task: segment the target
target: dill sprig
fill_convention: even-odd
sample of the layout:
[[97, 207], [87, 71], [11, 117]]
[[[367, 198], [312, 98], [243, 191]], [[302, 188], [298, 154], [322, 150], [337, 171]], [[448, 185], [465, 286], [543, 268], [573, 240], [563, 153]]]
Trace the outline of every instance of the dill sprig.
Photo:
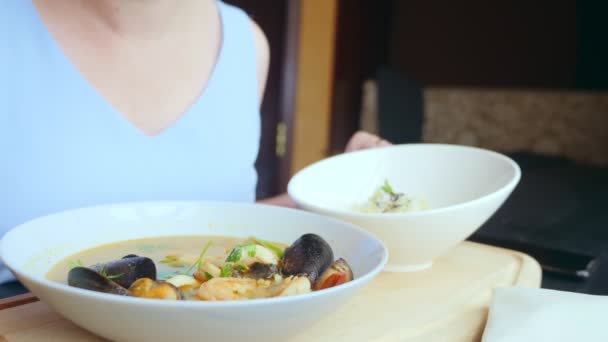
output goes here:
[[284, 250], [277, 246], [267, 241], [262, 240], [255, 237], [249, 237], [249, 240], [252, 241], [257, 244], [267, 248], [276, 253], [280, 260], [282, 258], [284, 254]]
[[111, 280], [116, 279], [122, 276], [124, 273], [117, 274], [113, 275], [109, 275], [107, 272], [106, 266], [104, 265], [99, 272], [99, 274]]
[[190, 274], [193, 270], [197, 270], [201, 268], [204, 256], [212, 244], [212, 241], [209, 241], [205, 246], [201, 253], [200, 253], [199, 257], [185, 272], [185, 274]]

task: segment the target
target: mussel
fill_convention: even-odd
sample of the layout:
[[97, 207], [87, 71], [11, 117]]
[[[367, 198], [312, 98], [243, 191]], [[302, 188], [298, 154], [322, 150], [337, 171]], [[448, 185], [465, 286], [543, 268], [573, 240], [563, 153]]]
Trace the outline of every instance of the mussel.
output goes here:
[[137, 279], [144, 278], [149, 278], [155, 280], [157, 276], [156, 267], [153, 261], [149, 258], [130, 254], [121, 259], [94, 265], [90, 267], [98, 273], [110, 276], [115, 283], [125, 288], [129, 288]]
[[169, 282], [165, 281], [159, 281], [148, 278], [140, 278], [132, 284], [129, 290], [135, 297], [149, 298], [173, 300], [180, 300], [184, 297], [182, 292], [175, 286]]
[[250, 266], [248, 271], [243, 275], [246, 277], [256, 279], [268, 279], [273, 277], [278, 271], [277, 265], [271, 264], [265, 264], [257, 262]]
[[68, 274], [68, 285], [80, 288], [94, 291], [114, 294], [126, 296], [130, 296], [131, 294], [127, 289], [119, 285], [113, 281], [93, 270], [85, 267], [73, 267]]
[[332, 287], [343, 284], [350, 281], [354, 279], [353, 273], [349, 265], [344, 259], [340, 258], [334, 262], [331, 266], [326, 269], [314, 285], [314, 290], [320, 290]]
[[127, 255], [121, 259], [104, 263], [97, 264], [90, 267], [75, 267], [70, 270], [68, 274], [68, 285], [94, 291], [122, 295], [129, 296], [133, 295], [128, 289], [139, 279], [144, 278], [156, 280], [156, 267], [154, 263], [150, 258], [133, 255]]
[[321, 237], [315, 234], [304, 234], [299, 238], [289, 247], [285, 251], [282, 260], [282, 273], [285, 275], [306, 275], [309, 279], [311, 284], [315, 284], [318, 277], [334, 262], [334, 254], [329, 244]]

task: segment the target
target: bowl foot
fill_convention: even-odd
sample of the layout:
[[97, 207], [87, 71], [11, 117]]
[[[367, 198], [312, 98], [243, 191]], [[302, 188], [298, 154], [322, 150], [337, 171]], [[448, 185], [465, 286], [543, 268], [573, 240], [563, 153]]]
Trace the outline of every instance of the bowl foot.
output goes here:
[[422, 271], [431, 268], [433, 263], [429, 262], [427, 263], [415, 265], [407, 265], [403, 266], [395, 265], [388, 265], [382, 270], [385, 272], [413, 272]]

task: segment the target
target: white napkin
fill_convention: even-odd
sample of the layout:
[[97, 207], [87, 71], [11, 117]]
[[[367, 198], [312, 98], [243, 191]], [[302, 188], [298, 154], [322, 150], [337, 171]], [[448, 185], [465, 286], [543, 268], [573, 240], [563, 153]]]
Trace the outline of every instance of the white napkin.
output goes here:
[[553, 342], [564, 341], [604, 342], [608, 341], [608, 297], [597, 296], [543, 289], [515, 288], [500, 288], [495, 291], [490, 308], [488, 320], [483, 337], [483, 342], [499, 342], [506, 341], [510, 342], [547, 341]]

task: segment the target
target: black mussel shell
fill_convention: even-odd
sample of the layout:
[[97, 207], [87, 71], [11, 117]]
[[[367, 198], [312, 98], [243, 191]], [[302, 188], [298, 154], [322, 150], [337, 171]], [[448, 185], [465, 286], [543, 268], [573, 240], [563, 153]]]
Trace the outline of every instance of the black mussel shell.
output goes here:
[[68, 285], [84, 289], [100, 292], [128, 296], [132, 295], [127, 289], [119, 285], [113, 281], [101, 275], [97, 272], [89, 268], [83, 267], [73, 267], [68, 274]]
[[144, 278], [157, 279], [157, 273], [155, 263], [149, 258], [130, 254], [121, 259], [95, 265], [90, 268], [100, 273], [110, 276], [114, 282], [125, 288], [129, 288], [137, 279]]
[[246, 273], [246, 277], [256, 279], [268, 279], [273, 277], [277, 272], [278, 274], [278, 269], [276, 265], [271, 264], [267, 264], [256, 262], [251, 265], [248, 272]]
[[327, 242], [319, 236], [315, 234], [304, 234], [299, 238], [289, 247], [285, 251], [282, 261], [282, 268], [281, 270], [284, 275], [306, 275], [313, 285], [317, 278], [333, 263], [334, 259], [333, 251]]

